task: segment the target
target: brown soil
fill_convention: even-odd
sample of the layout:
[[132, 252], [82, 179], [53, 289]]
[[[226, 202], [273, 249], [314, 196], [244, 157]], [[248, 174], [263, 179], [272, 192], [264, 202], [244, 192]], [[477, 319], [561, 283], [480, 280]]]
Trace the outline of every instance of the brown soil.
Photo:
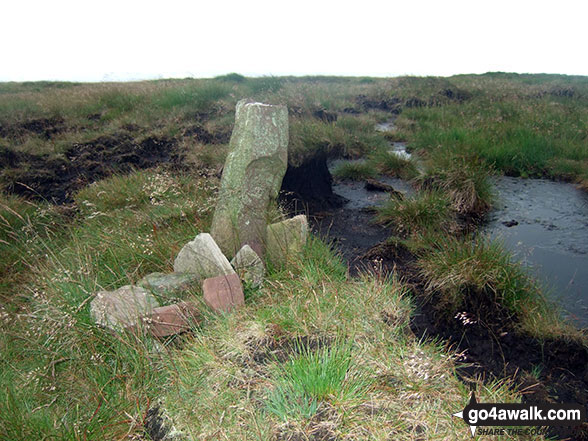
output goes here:
[[294, 336], [296, 337], [277, 335], [272, 335], [262, 340], [253, 340], [249, 342], [252, 354], [252, 361], [258, 364], [265, 364], [277, 361], [281, 363], [285, 362], [298, 355], [303, 351], [316, 351], [330, 346], [332, 339], [326, 337], [316, 336]]
[[1, 178], [8, 191], [27, 197], [46, 200], [55, 203], [71, 202], [73, 192], [86, 185], [115, 173], [126, 173], [132, 170], [148, 168], [160, 164], [179, 165], [183, 156], [178, 150], [174, 139], [151, 137], [138, 141], [127, 131], [111, 135], [101, 136], [87, 143], [74, 144], [66, 150], [64, 156], [37, 155], [3, 149], [0, 150], [0, 158]]
[[45, 139], [50, 139], [57, 134], [65, 131], [66, 127], [62, 118], [56, 118], [42, 118], [29, 120], [9, 125], [0, 125], [0, 137], [10, 138], [15, 139], [30, 134], [38, 135]]
[[322, 153], [309, 159], [299, 166], [295, 166], [289, 165], [282, 182], [280, 201], [287, 207], [288, 211], [302, 213], [312, 213], [343, 206], [345, 199], [333, 193], [332, 186], [333, 179], [327, 167], [327, 157], [326, 153]]
[[207, 130], [203, 127], [199, 125], [194, 125], [184, 130], [183, 136], [188, 137], [193, 137], [202, 143], [207, 144], [226, 144], [230, 141], [231, 132], [230, 130], [224, 131], [219, 131], [212, 133]]

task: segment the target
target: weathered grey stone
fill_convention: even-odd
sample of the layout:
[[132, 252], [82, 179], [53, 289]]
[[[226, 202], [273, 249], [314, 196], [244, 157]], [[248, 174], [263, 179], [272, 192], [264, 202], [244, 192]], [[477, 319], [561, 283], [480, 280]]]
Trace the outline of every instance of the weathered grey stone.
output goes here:
[[271, 201], [277, 197], [287, 167], [288, 123], [288, 115], [286, 106], [277, 106], [241, 100], [237, 103], [235, 123], [230, 142], [230, 150], [224, 167], [218, 200], [213, 219], [211, 233], [224, 253], [230, 257], [234, 256], [243, 244], [249, 244], [259, 255], [263, 257], [266, 237], [267, 209]]
[[272, 264], [277, 266], [285, 264], [287, 260], [302, 252], [303, 248], [306, 243], [308, 235], [308, 223], [305, 215], [299, 215], [284, 221], [268, 225], [267, 230], [267, 244], [266, 248], [268, 257]]
[[100, 291], [92, 301], [90, 307], [91, 317], [95, 320], [98, 325], [106, 327], [113, 330], [120, 330], [137, 325], [143, 316], [150, 314], [159, 304], [153, 295], [141, 287], [126, 285], [114, 291]]
[[198, 284], [199, 280], [198, 276], [193, 273], [177, 273], [177, 272], [165, 274], [165, 273], [156, 272], [147, 275], [140, 280], [137, 284], [139, 286], [145, 288], [156, 295], [167, 297], [181, 296], [182, 292], [185, 291]]
[[263, 262], [258, 255], [249, 245], [245, 244], [230, 262], [233, 267], [242, 280], [250, 284], [254, 287], [258, 287], [262, 284], [265, 273], [265, 267]]
[[227, 275], [235, 273], [229, 262], [209, 233], [201, 233], [196, 236], [194, 240], [186, 244], [178, 254], [174, 263], [174, 271], [180, 273], [192, 273], [201, 281], [205, 279], [222, 275]]

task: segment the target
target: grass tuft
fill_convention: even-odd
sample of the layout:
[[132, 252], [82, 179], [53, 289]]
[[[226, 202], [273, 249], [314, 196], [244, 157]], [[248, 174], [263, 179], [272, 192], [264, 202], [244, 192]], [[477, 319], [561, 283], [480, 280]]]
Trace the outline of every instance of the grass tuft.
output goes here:
[[466, 153], [460, 154], [450, 151], [438, 150], [429, 157], [427, 170], [417, 178], [420, 188], [434, 188], [447, 194], [451, 201], [452, 207], [457, 213], [468, 216], [479, 217], [483, 215], [491, 208], [493, 199], [492, 186], [488, 178], [489, 173], [486, 165], [474, 156]]
[[400, 231], [412, 235], [421, 235], [436, 232], [448, 231], [452, 225], [452, 217], [450, 200], [445, 194], [437, 191], [426, 191], [419, 192], [416, 196], [402, 200], [392, 197], [383, 206], [378, 208], [377, 221], [386, 225], [395, 227]]
[[370, 156], [369, 161], [379, 173], [408, 180], [418, 176], [418, 171], [413, 161], [409, 159], [405, 159], [398, 155], [387, 151], [383, 149], [380, 149]]
[[275, 386], [269, 395], [266, 404], [269, 411], [286, 421], [291, 417], [298, 417], [309, 418], [317, 411], [321, 402], [334, 401], [350, 403], [360, 401], [364, 398], [369, 386], [369, 380], [364, 376], [351, 375], [352, 359], [352, 347], [347, 343], [336, 342], [332, 345], [315, 350], [301, 344], [297, 349], [297, 356], [276, 367], [272, 379]]
[[341, 164], [334, 169], [333, 174], [334, 176], [340, 179], [346, 179], [358, 181], [364, 180], [375, 176], [376, 172], [372, 165], [367, 162], [347, 162]]
[[477, 296], [482, 305], [495, 305], [506, 309], [514, 317], [518, 318], [527, 331], [534, 333], [535, 326], [531, 324], [540, 316], [544, 322], [556, 326], [559, 321], [556, 309], [546, 301], [539, 286], [524, 269], [520, 263], [516, 263], [498, 242], [485, 239], [473, 241], [468, 238], [446, 238], [437, 238], [433, 247], [421, 256], [417, 263], [421, 275], [426, 282], [426, 292], [431, 296], [435, 295], [435, 306], [446, 315], [453, 315], [462, 309], [470, 297]]

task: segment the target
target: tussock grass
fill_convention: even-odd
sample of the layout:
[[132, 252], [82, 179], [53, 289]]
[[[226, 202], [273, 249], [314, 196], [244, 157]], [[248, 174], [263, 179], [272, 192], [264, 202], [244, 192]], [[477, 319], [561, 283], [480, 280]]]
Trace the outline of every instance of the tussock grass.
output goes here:
[[447, 195], [438, 191], [426, 191], [419, 192], [416, 196], [402, 200], [392, 197], [383, 206], [378, 208], [377, 220], [386, 225], [395, 227], [399, 231], [411, 235], [418, 236], [435, 232], [449, 231], [453, 225], [451, 206], [450, 200]]
[[348, 158], [359, 157], [378, 148], [382, 148], [386, 145], [386, 141], [382, 134], [375, 131], [374, 126], [371, 121], [355, 117], [348, 116], [339, 118], [335, 123], [329, 123], [314, 119], [301, 119], [297, 118], [290, 121], [289, 160], [291, 164], [300, 164], [306, 158], [319, 152], [323, 152], [330, 156], [340, 156]]
[[416, 179], [419, 188], [431, 188], [441, 191], [450, 198], [453, 209], [458, 213], [469, 216], [479, 217], [486, 213], [491, 207], [493, 200], [492, 186], [488, 179], [489, 175], [487, 167], [473, 155], [466, 153], [459, 154], [452, 151], [437, 150], [429, 157], [426, 170]]
[[269, 393], [266, 403], [267, 409], [285, 422], [290, 420], [309, 419], [317, 412], [322, 402], [334, 401], [344, 403], [348, 406], [364, 400], [369, 386], [369, 379], [364, 375], [354, 375], [350, 373], [353, 359], [351, 346], [347, 343], [335, 342], [329, 346], [314, 350], [306, 346], [296, 348], [297, 355], [284, 363], [278, 364], [272, 376], [273, 390]]
[[[469, 296], [484, 296], [486, 301], [478, 299], [481, 305], [499, 305], [509, 311], [512, 316], [517, 318], [524, 330], [541, 338], [551, 335], [577, 334], [560, 322], [557, 309], [544, 298], [541, 287], [530, 276], [518, 262], [514, 262], [511, 257], [498, 242], [482, 239], [473, 241], [468, 238], [435, 237], [430, 251], [421, 255], [417, 263], [422, 277], [426, 282], [426, 292], [435, 298], [436, 307], [451, 317], [460, 310], [468, 300]], [[539, 325], [539, 321], [543, 321], [543, 325]]]
[[400, 156], [383, 149], [379, 149], [369, 157], [369, 161], [379, 173], [408, 180], [415, 178], [419, 173], [415, 164], [412, 160], [403, 158]]

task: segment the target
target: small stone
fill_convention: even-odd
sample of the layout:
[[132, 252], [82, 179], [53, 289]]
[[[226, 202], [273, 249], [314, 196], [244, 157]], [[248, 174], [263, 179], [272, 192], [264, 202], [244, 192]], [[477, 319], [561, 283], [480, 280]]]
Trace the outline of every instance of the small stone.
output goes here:
[[192, 324], [199, 322], [198, 310], [194, 304], [190, 302], [182, 302], [162, 307], [154, 308], [152, 313], [144, 318], [144, 327], [148, 330], [151, 335], [158, 337], [163, 337], [190, 331]]
[[234, 273], [226, 276], [220, 276], [206, 279], [203, 283], [204, 301], [216, 312], [228, 312], [236, 307], [244, 305], [244, 296], [241, 282], [238, 275]]
[[178, 273], [176, 272], [168, 274], [157, 272], [146, 275], [136, 284], [139, 286], [145, 288], [154, 294], [165, 297], [172, 297], [176, 295], [181, 295], [182, 292], [185, 291], [198, 284], [199, 280], [198, 275], [191, 273]]
[[278, 266], [285, 264], [287, 260], [301, 253], [308, 237], [308, 223], [305, 215], [299, 215], [284, 221], [272, 224], [267, 227], [267, 240], [266, 249], [268, 257], [272, 264]]
[[519, 224], [518, 221], [514, 220], [507, 221], [503, 221], [502, 224], [509, 228], [515, 226]]
[[196, 236], [194, 240], [186, 244], [179, 253], [174, 263], [174, 272], [181, 273], [191, 273], [195, 275], [199, 281], [216, 276], [233, 274], [234, 271], [229, 262], [220, 249], [210, 234], [206, 233], [201, 233]]
[[371, 178], [367, 178], [365, 182], [365, 189], [368, 191], [381, 191], [390, 193], [394, 197], [400, 200], [404, 200], [404, 195], [400, 192], [394, 189], [392, 186], [380, 181]]
[[114, 330], [120, 330], [137, 325], [141, 317], [151, 313], [159, 304], [153, 295], [141, 287], [126, 285], [114, 291], [100, 291], [92, 301], [90, 307], [91, 316], [98, 325]]
[[233, 267], [239, 275], [241, 279], [250, 284], [255, 288], [261, 286], [265, 275], [265, 270], [264, 263], [256, 252], [248, 245], [244, 245], [230, 262]]

